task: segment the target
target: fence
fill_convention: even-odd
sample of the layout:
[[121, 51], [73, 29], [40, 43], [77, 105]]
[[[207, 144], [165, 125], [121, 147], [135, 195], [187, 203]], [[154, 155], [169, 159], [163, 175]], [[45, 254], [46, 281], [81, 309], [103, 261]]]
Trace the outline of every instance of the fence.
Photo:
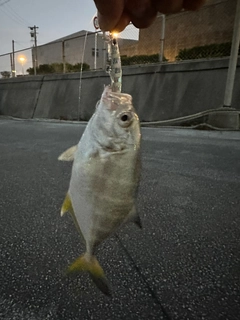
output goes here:
[[[156, 20], [149, 28], [138, 30], [133, 25], [129, 25], [119, 36], [119, 45], [122, 58], [122, 65], [145, 64], [149, 63], [174, 62], [183, 60], [187, 60], [207, 58], [226, 57], [230, 55], [231, 42], [233, 30], [233, 26], [236, 7], [236, 0], [209, 0], [198, 12], [191, 12], [185, 11], [175, 14], [166, 16], [159, 14]], [[83, 70], [89, 70], [105, 69], [107, 57], [106, 43], [103, 39], [101, 32], [88, 32], [82, 31], [77, 33], [35, 48], [28, 48], [24, 50], [16, 52], [15, 55], [8, 53], [0, 56], [0, 69], [3, 77], [20, 76], [27, 74], [33, 74], [35, 65], [37, 74], [56, 73], [65, 73]]]
[[20, 76], [28, 74], [26, 70], [31, 67], [32, 67], [32, 48], [26, 48], [28, 49], [18, 50], [13, 54], [14, 53], [9, 53], [1, 55], [0, 56], [0, 70], [2, 77], [6, 78], [9, 77]]

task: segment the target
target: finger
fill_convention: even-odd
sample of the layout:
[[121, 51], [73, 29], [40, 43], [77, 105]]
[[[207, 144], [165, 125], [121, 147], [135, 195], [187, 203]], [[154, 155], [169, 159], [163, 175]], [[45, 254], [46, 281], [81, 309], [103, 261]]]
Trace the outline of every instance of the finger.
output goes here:
[[112, 30], [109, 30], [113, 32], [118, 32], [118, 33], [124, 30], [129, 23], [130, 23], [130, 19], [129, 15], [125, 12], [124, 11], [121, 17], [118, 22]]
[[152, 2], [148, 0], [130, 0], [125, 2], [125, 9], [127, 13], [128, 13], [133, 24], [138, 28], [145, 28], [149, 26], [153, 21], [156, 17], [157, 13], [157, 9], [152, 6]]
[[175, 13], [181, 11], [181, 10], [183, 6], [183, 0], [152, 0], [153, 5], [156, 9], [157, 10], [162, 13], [166, 14], [171, 13]]
[[111, 31], [116, 26], [120, 19], [123, 13], [124, 5], [124, 0], [94, 0], [96, 6], [98, 10], [98, 22], [101, 29], [101, 30], [106, 31]]
[[157, 15], [157, 11], [155, 10], [150, 13], [150, 12], [146, 15], [144, 19], [133, 16], [132, 15], [131, 20], [133, 24], [136, 28], [146, 28], [150, 26], [153, 22], [155, 19]]
[[183, 5], [184, 9], [189, 10], [196, 10], [200, 8], [206, 1], [207, 0], [184, 0]]

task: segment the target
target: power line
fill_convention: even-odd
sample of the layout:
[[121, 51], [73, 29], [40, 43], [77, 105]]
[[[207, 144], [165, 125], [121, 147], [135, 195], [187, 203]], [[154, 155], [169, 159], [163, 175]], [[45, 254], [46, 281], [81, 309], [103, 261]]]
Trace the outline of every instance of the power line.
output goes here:
[[[15, 53], [26, 51], [31, 49], [34, 47], [30, 46], [32, 47], [24, 48], [26, 49], [16, 50]], [[9, 53], [1, 54], [0, 53], [0, 57], [7, 56], [13, 52], [7, 52]]]
[[[27, 47], [23, 47], [23, 43], [28, 43], [30, 42], [19, 42], [15, 40], [15, 44], [16, 44], [21, 47], [18, 49], [20, 50], [25, 50], [26, 48]], [[32, 44], [30, 44], [30, 45], [31, 45]], [[22, 48], [23, 49], [21, 49], [21, 48]]]
[[[0, 3], [0, 8], [10, 19], [19, 24], [25, 27], [29, 25], [29, 23], [22, 17], [8, 4], [7, 3], [11, 0], [5, 0], [4, 2]], [[4, 9], [3, 7], [4, 5]]]
[[0, 8], [3, 12], [5, 14], [12, 20], [17, 23], [21, 25], [22, 26], [26, 27], [26, 23], [25, 25], [24, 23], [20, 21], [15, 19], [15, 18], [10, 15], [12, 14], [7, 13], [9, 12], [4, 11], [2, 7], [0, 7]]
[[30, 23], [17, 13], [10, 5], [11, 4], [8, 4], [4, 7], [9, 9], [10, 9], [10, 10], [15, 17], [19, 19], [20, 22], [21, 20], [24, 24], [29, 25]]
[[2, 3], [0, 3], [0, 6], [2, 6], [11, 0], [6, 0]]
[[[57, 43], [62, 43], [63, 41], [67, 41], [79, 38], [81, 38], [85, 37], [85, 34], [81, 35], [80, 35], [72, 37], [66, 39], [62, 38], [58, 40], [57, 40], [47, 43], [37, 46], [38, 47], [40, 47]], [[33, 49], [33, 47], [31, 46], [29, 47], [28, 47], [24, 49], [20, 50], [16, 50], [15, 52], [19, 52], [31, 49]], [[89, 30], [88, 35], [92, 35], [96, 33], [99, 34], [101, 34], [101, 31], [94, 32], [90, 32]], [[0, 57], [6, 56], [10, 54], [12, 52], [7, 52], [9, 53], [0, 54]], [[30, 27], [33, 28], [35, 27]]]

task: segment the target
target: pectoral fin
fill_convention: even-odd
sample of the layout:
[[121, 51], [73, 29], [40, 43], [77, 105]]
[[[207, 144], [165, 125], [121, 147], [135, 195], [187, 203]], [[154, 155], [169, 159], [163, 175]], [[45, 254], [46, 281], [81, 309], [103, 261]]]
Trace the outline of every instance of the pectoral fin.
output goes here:
[[58, 158], [59, 161], [72, 161], [74, 160], [74, 156], [77, 149], [77, 145], [75, 145], [71, 147], [61, 154]]

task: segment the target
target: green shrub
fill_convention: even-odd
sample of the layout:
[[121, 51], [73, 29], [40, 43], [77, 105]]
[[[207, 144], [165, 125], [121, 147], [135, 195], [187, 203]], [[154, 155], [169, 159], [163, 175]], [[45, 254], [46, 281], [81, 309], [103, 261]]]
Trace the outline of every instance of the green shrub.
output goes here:
[[11, 74], [11, 72], [9, 71], [2, 71], [1, 73], [0, 71], [2, 78], [4, 78], [5, 79], [10, 78]]
[[66, 64], [66, 72], [80, 72], [81, 70], [81, 64], [82, 66], [82, 71], [86, 71], [90, 70], [90, 66], [88, 64], [84, 63], [83, 62], [83, 66], [81, 63], [74, 64], [74, 65], [67, 63]]
[[[157, 63], [159, 62], [159, 54], [155, 54], [151, 55], [137, 55], [129, 57], [127, 56], [121, 56], [121, 62], [122, 66], [133, 65], [140, 64]], [[164, 57], [163, 61], [167, 61], [168, 60]]]
[[229, 43], [213, 44], [203, 46], [199, 46], [188, 49], [180, 49], [178, 55], [174, 58], [177, 60], [189, 60], [193, 59], [210, 58], [225, 57], [230, 55], [231, 47], [231, 43], [227, 42]]
[[[43, 64], [38, 66], [40, 67], [37, 67], [37, 74], [44, 74], [59, 73], [63, 73], [63, 63], [54, 63], [50, 64]], [[80, 72], [82, 63], [78, 63], [73, 65], [66, 62], [65, 69], [67, 73], [76, 72]], [[82, 71], [88, 71], [90, 68], [89, 64], [83, 63], [83, 66]], [[30, 68], [26, 71], [31, 75], [35, 74], [34, 73], [34, 68]]]

